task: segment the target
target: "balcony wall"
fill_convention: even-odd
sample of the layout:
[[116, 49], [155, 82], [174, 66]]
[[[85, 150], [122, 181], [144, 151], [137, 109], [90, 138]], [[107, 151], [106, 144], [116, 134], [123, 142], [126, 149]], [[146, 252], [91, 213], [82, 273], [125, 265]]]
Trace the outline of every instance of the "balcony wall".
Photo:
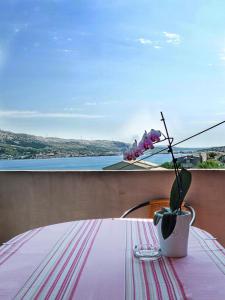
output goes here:
[[[134, 205], [148, 199], [157, 198], [165, 198], [169, 196], [171, 186], [174, 176], [173, 171], [168, 170], [164, 171], [158, 171], [46, 171], [4, 171], [0, 172], [0, 241], [3, 242], [16, 235], [32, 228], [56, 223], [79, 219], [120, 217], [123, 212]], [[221, 243], [225, 246], [225, 171], [221, 170], [192, 170], [193, 178], [191, 188], [188, 194], [187, 199], [195, 209], [197, 216], [195, 225], [208, 231], [218, 238]], [[138, 210], [138, 216], [146, 217], [147, 213], [146, 209]]]

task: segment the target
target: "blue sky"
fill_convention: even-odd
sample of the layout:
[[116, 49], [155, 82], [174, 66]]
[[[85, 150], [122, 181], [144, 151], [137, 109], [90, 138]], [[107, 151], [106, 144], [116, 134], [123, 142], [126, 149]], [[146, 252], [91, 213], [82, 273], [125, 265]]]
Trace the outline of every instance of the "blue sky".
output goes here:
[[[225, 119], [225, 1], [221, 0], [202, 1], [190, 0], [186, 1], [116, 0], [81, 0], [9, 0], [0, 2], [0, 129], [46, 136], [54, 136], [67, 138], [110, 139], [132, 142], [133, 138], [140, 137], [145, 129], [162, 129], [160, 118], [160, 111], [164, 112], [170, 133], [177, 141]], [[188, 142], [183, 146], [210, 146], [225, 145], [225, 124], [211, 132]]]

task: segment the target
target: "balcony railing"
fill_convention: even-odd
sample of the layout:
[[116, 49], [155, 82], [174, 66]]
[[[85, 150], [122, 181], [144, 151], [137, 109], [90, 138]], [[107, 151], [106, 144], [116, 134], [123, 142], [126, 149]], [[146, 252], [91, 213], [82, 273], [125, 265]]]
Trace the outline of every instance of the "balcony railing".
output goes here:
[[[10, 238], [31, 228], [78, 219], [119, 217], [125, 211], [136, 204], [148, 199], [156, 198], [168, 198], [174, 177], [173, 171], [167, 170], [160, 170], [156, 171], [0, 171], [0, 242], [6, 241]], [[216, 236], [225, 247], [225, 170], [192, 170], [193, 181], [187, 197], [188, 202], [196, 209], [196, 220], [195, 225], [206, 230]], [[147, 217], [147, 212], [144, 208], [136, 213], [132, 216]]]

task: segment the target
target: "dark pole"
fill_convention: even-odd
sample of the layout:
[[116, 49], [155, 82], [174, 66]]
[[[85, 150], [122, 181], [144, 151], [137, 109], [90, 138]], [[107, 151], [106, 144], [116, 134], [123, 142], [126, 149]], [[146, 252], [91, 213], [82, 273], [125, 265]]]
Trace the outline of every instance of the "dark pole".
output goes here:
[[[165, 119], [163, 114], [161, 111], [161, 117], [162, 117], [161, 121], [163, 121], [164, 126], [166, 133], [166, 139], [167, 139], [169, 144], [168, 147], [168, 152], [170, 152], [172, 156], [173, 166], [174, 164], [174, 170], [176, 178], [176, 181], [179, 193], [179, 200], [181, 200], [182, 194], [182, 184], [179, 172], [179, 169], [177, 164], [177, 160], [174, 155], [172, 147], [172, 142], [173, 140], [169, 135]], [[181, 211], [181, 207], [180, 205], [180, 209]], [[180, 203], [182, 202], [180, 201], [179, 201]]]

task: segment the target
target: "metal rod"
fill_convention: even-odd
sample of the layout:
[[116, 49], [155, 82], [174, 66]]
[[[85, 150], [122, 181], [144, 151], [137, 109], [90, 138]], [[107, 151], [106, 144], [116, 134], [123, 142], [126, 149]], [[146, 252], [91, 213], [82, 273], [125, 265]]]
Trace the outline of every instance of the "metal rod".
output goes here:
[[225, 123], [225, 119], [224, 121], [218, 123], [210, 127], [195, 134], [189, 137], [178, 142], [173, 145], [173, 147], [188, 140], [197, 136], [210, 130], [224, 123]]

